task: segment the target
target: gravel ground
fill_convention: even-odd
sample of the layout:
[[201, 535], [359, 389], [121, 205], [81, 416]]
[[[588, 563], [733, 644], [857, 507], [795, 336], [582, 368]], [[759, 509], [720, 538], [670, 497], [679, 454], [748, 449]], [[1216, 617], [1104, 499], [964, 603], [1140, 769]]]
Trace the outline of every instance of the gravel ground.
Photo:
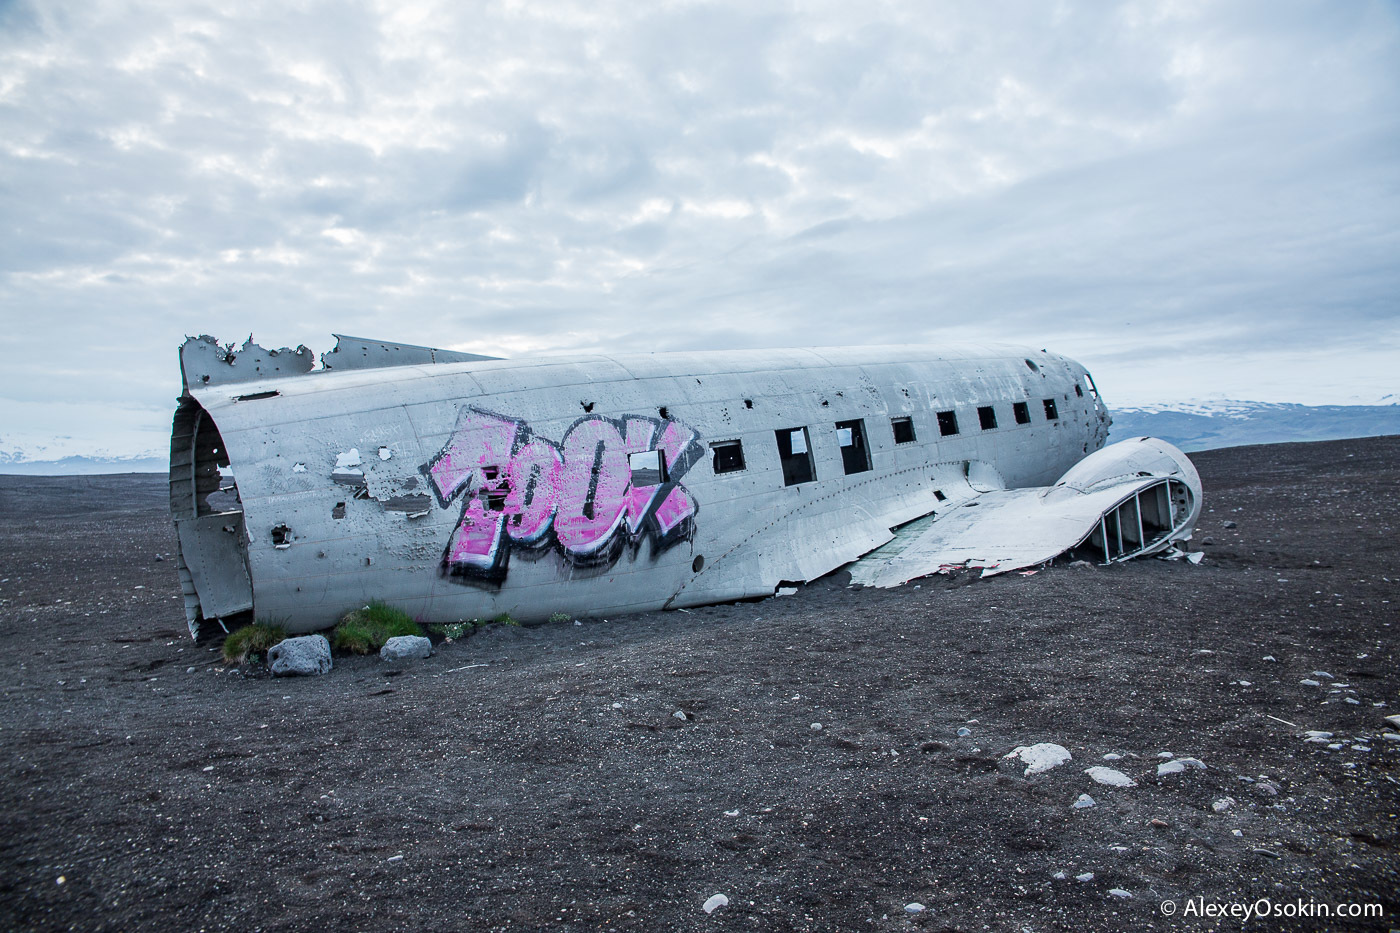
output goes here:
[[[340, 656], [326, 677], [275, 680], [256, 668], [224, 669], [215, 644], [186, 637], [174, 565], [162, 477], [0, 478], [0, 674], [4, 704], [0, 794], [0, 928], [16, 930], [1047, 930], [1241, 929], [1242, 921], [1192, 918], [1195, 901], [1382, 905], [1384, 918], [1252, 920], [1244, 929], [1391, 929], [1399, 926], [1400, 743], [1381, 736], [1400, 703], [1395, 627], [1400, 595], [1400, 437], [1233, 449], [1193, 455], [1207, 487], [1198, 566], [1152, 559], [1106, 569], [1056, 565], [1030, 576], [933, 578], [892, 591], [855, 590], [837, 573], [785, 598], [584, 623], [490, 629], [415, 663]], [[1073, 759], [1037, 775], [1006, 753], [1038, 742], [1062, 745]], [[1110, 766], [1136, 781], [1132, 788], [1097, 784], [1085, 769]], [[1158, 776], [1168, 753], [1205, 764]], [[729, 903], [706, 915], [701, 905], [719, 892]]]

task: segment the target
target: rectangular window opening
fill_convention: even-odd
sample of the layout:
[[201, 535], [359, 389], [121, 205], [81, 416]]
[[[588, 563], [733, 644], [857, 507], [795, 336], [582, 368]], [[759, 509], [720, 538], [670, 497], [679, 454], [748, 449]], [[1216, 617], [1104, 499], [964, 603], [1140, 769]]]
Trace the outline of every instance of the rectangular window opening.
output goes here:
[[849, 475], [871, 470], [871, 460], [865, 436], [863, 419], [835, 423], [842, 456], [845, 475]]
[[997, 420], [995, 410], [993, 406], [978, 407], [978, 412], [981, 430], [990, 430], [997, 428]]
[[785, 487], [815, 481], [815, 473], [806, 426], [797, 428], [778, 430], [775, 434], [782, 466]]
[[658, 449], [629, 453], [629, 463], [632, 487], [637, 488], [661, 485], [667, 481], [667, 474], [664, 453]]
[[937, 412], [937, 417], [940, 433], [943, 436], [955, 435], [959, 433], [958, 421], [955, 411], [950, 410]]
[[712, 469], [715, 474], [720, 474], [741, 471], [745, 469], [745, 464], [741, 440], [732, 440], [711, 443]]
[[1031, 419], [1027, 402], [1017, 402], [1012, 404], [1016, 424], [1029, 424]]
[[1056, 402], [1054, 398], [1047, 398], [1043, 400], [1045, 416], [1047, 420], [1058, 420], [1058, 414]]
[[895, 444], [912, 443], [917, 439], [911, 417], [898, 417], [891, 420]]

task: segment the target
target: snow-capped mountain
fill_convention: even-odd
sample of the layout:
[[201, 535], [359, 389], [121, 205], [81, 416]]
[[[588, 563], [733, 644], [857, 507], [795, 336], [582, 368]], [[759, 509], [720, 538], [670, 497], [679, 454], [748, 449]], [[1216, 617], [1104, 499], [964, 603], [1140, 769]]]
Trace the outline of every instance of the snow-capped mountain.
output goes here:
[[1394, 434], [1400, 434], [1400, 405], [1388, 394], [1375, 405], [1346, 405], [1312, 406], [1232, 400], [1195, 400], [1114, 408], [1110, 442], [1145, 434], [1162, 438], [1187, 451], [1193, 451], [1241, 445], [1326, 440]]

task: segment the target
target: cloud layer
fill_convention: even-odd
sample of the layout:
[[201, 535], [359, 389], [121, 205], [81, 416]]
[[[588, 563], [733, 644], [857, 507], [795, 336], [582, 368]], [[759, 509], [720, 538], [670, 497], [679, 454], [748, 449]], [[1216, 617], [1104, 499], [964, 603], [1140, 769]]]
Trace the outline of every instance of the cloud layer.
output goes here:
[[328, 349], [332, 330], [497, 354], [961, 340], [1027, 343], [1073, 354], [1092, 367], [1111, 402], [1219, 395], [1305, 402], [1368, 400], [1392, 390], [1400, 348], [1400, 22], [1389, 3], [647, 4], [189, 4], [164, 7], [0, 0], [0, 362], [0, 434], [71, 435], [122, 423], [129, 453], [160, 446], [178, 381], [174, 350], [186, 332]]

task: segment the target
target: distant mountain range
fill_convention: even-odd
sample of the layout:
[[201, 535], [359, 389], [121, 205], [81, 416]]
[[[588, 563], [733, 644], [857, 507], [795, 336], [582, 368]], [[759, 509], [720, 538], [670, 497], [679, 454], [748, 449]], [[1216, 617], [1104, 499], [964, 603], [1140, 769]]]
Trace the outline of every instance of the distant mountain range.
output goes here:
[[169, 470], [168, 458], [151, 456], [67, 456], [56, 459], [29, 459], [22, 450], [0, 451], [0, 474], [47, 475], [86, 475], [136, 472], [147, 473], [163, 473]]
[[[1254, 444], [1343, 439], [1400, 433], [1400, 404], [1324, 406], [1238, 401], [1189, 401], [1113, 409], [1110, 442], [1138, 435], [1158, 436], [1188, 451]], [[0, 441], [0, 473], [35, 475], [80, 475], [133, 472], [165, 473], [168, 469], [167, 458], [152, 451], [126, 456], [104, 454], [52, 456], [66, 445], [39, 444], [30, 449], [12, 439], [7, 443]]]
[[1113, 422], [1109, 442], [1146, 434], [1162, 438], [1189, 452], [1216, 448], [1258, 444], [1329, 440], [1395, 434], [1400, 434], [1400, 404], [1331, 406], [1307, 406], [1295, 404], [1221, 400], [1217, 401], [1194, 401], [1112, 409]]

